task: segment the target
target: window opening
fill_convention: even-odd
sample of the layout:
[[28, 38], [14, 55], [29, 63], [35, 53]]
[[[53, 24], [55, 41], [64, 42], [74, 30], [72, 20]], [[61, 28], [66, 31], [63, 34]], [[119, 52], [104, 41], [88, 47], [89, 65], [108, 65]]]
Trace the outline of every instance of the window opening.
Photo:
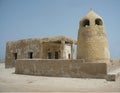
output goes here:
[[33, 52], [29, 52], [28, 54], [28, 58], [31, 59], [33, 58]]
[[48, 52], [48, 59], [51, 59], [52, 58], [51, 54], [52, 56], [51, 52]]
[[95, 21], [95, 25], [102, 25], [103, 24], [101, 19], [96, 19]]
[[14, 60], [18, 59], [17, 58], [17, 53], [14, 53], [13, 56], [14, 56]]
[[90, 25], [90, 23], [88, 19], [87, 19], [83, 21], [83, 25], [81, 26], [86, 27]]

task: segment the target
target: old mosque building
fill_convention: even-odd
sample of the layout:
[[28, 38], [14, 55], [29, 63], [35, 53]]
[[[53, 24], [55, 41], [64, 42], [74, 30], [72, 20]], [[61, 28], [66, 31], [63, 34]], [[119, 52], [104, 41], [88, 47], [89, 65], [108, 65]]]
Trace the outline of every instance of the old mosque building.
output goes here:
[[[109, 72], [120, 67], [120, 62], [118, 61], [110, 61], [110, 54], [108, 42], [104, 25], [104, 22], [102, 18], [92, 10], [90, 10], [87, 14], [87, 15], [82, 18], [79, 24], [78, 37], [77, 41], [73, 39], [64, 36], [60, 36], [48, 38], [43, 38], [27, 39], [15, 41], [11, 41], [7, 42], [6, 47], [6, 53], [5, 66], [6, 68], [15, 67], [15, 73], [18, 74], [38, 75], [43, 76], [51, 76], [66, 77], [87, 78], [103, 78], [107, 80], [116, 80], [117, 77], [120, 76], [119, 74], [109, 74]], [[77, 45], [77, 56], [75, 59], [74, 56], [74, 45]]]

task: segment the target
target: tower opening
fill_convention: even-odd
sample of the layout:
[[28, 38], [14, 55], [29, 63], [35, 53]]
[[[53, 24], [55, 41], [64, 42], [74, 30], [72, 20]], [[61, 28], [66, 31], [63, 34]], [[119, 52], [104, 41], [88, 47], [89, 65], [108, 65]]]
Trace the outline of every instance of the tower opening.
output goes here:
[[95, 21], [95, 25], [103, 25], [103, 23], [101, 19], [96, 19]]
[[90, 23], [88, 19], [85, 19], [82, 24], [83, 27], [86, 27], [90, 25]]

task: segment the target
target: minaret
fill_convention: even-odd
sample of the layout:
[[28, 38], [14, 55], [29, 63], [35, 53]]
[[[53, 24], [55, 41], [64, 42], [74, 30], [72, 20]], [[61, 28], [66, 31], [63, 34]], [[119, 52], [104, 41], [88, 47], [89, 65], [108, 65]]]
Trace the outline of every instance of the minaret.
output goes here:
[[78, 38], [77, 53], [77, 59], [84, 59], [86, 63], [87, 62], [109, 62], [110, 58], [110, 54], [109, 49], [108, 42], [105, 29], [103, 19], [92, 10], [90, 10], [86, 16], [80, 21], [78, 33]]

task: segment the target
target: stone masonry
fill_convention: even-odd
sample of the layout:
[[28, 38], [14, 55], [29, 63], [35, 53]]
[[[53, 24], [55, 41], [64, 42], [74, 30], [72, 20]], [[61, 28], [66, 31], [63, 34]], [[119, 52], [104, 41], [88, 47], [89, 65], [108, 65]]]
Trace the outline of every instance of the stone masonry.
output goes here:
[[17, 59], [73, 59], [74, 51], [74, 45], [77, 43], [75, 39], [74, 41], [73, 39], [62, 36], [58, 36], [56, 37], [46, 38], [38, 39], [40, 38], [33, 39], [29, 39], [14, 41], [8, 42], [6, 46], [6, 54], [5, 67], [7, 68], [16, 66], [15, 65], [15, 63]]
[[89, 11], [89, 12], [80, 22], [78, 33], [78, 39], [77, 52], [78, 50], [77, 55], [77, 59], [83, 59], [87, 62], [109, 62], [110, 60], [110, 55], [108, 43], [106, 33], [104, 26], [104, 23], [101, 17], [98, 15], [92, 10]]
[[[21, 40], [13, 42], [8, 42], [6, 46], [6, 59], [5, 66], [6, 68], [15, 66], [15, 73], [18, 74], [36, 75], [45, 76], [52, 76], [56, 77], [60, 76], [65, 77], [86, 78], [103, 78], [107, 80], [113, 81], [117, 80], [115, 79], [120, 76], [120, 71], [117, 75], [110, 72], [120, 67], [120, 61], [110, 61], [110, 54], [108, 42], [103, 20], [103, 19], [92, 10], [90, 10], [86, 16], [80, 21], [78, 33], [78, 39], [77, 41], [63, 36], [54, 37], [50, 38], [34, 39], [29, 39]], [[73, 59], [74, 49], [73, 49], [75, 44], [77, 44], [77, 59]]]

